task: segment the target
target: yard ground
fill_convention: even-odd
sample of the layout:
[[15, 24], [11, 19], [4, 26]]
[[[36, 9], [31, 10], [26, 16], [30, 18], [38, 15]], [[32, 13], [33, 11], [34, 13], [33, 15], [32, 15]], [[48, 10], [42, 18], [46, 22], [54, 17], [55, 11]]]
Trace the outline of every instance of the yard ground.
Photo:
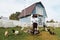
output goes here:
[[[4, 28], [0, 28], [0, 40], [60, 40], [60, 28], [57, 28], [53, 31], [55, 31], [56, 35], [50, 35], [49, 32], [43, 31], [39, 34], [38, 35], [34, 35], [26, 33], [25, 34], [22, 30], [21, 32], [21, 28], [17, 27], [13, 28], [9, 28], [5, 29]], [[13, 35], [12, 33], [12, 29], [19, 30], [20, 32], [20, 34], [18, 35]], [[7, 29], [9, 32], [9, 36], [7, 37], [4, 36], [4, 33]], [[40, 27], [40, 29], [41, 29], [41, 28]]]

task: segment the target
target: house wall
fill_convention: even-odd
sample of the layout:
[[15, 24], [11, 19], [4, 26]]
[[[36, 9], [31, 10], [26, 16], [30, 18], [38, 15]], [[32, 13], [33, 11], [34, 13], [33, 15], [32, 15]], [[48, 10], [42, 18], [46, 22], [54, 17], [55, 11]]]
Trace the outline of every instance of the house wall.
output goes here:
[[41, 25], [42, 26], [44, 21], [45, 24], [45, 17], [47, 17], [46, 13], [45, 8], [43, 8], [40, 4], [36, 4], [36, 6], [32, 13], [33, 14], [38, 14], [43, 16], [44, 17], [38, 16], [39, 22], [38, 20], [38, 25]]
[[43, 5], [37, 4], [36, 5], [36, 14], [42, 15], [42, 17], [40, 16], [38, 16], [39, 20], [39, 25], [42, 25], [43, 27], [43, 21], [45, 24], [45, 19], [47, 16], [46, 11], [44, 7], [41, 6]]
[[42, 17], [47, 17], [46, 11], [45, 8], [43, 8], [40, 4], [36, 4], [36, 6], [32, 13], [33, 14], [39, 14], [44, 16]]
[[43, 12], [43, 7], [39, 4], [37, 4], [36, 7], [36, 14], [44, 15]]
[[43, 21], [45, 24], [45, 18], [43, 17], [38, 16], [38, 20], [39, 18], [38, 22], [38, 26], [43, 26]]
[[[45, 18], [40, 16], [36, 17], [38, 18], [38, 22], [37, 22], [39, 27], [42, 27], [43, 26], [43, 22], [45, 22]], [[31, 18], [32, 20], [33, 13], [31, 16]], [[32, 25], [33, 24], [31, 20], [31, 24]]]
[[30, 26], [31, 22], [31, 16], [30, 16], [20, 19], [20, 23], [22, 23], [20, 25], [25, 27]]
[[[20, 20], [20, 25], [23, 27], [32, 26], [32, 19], [31, 21], [33, 14], [30, 14], [32, 15], [21, 19]], [[38, 26], [42, 26], [41, 27], [43, 26], [43, 22], [45, 22], [45, 18], [43, 17], [39, 17], [38, 15], [37, 19], [38, 17]]]

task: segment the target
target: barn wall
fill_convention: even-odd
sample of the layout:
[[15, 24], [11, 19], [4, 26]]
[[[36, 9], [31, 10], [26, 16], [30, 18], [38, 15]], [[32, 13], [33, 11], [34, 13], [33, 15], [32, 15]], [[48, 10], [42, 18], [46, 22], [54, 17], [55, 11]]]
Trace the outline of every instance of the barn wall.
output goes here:
[[39, 4], [37, 4], [34, 9], [32, 13], [33, 14], [38, 14], [43, 15], [43, 7]]
[[36, 13], [42, 15], [43, 15], [43, 7], [39, 4], [37, 4], [36, 7]]
[[22, 24], [19, 25], [24, 26], [29, 26], [31, 23], [31, 16], [30, 16], [20, 19], [20, 23]]
[[[23, 26], [27, 25], [26, 26], [30, 25], [29, 26], [32, 24], [31, 19], [33, 14], [39, 14], [44, 16], [42, 17], [38, 17], [38, 19], [40, 19], [38, 22], [39, 25], [43, 25], [43, 22], [45, 22], [45, 18], [47, 15], [46, 16], [46, 12], [44, 8], [44, 6], [43, 8], [40, 4], [36, 4], [36, 6], [33, 11], [32, 10], [31, 16], [30, 16], [20, 19], [21, 25], [25, 25]], [[41, 20], [42, 20], [42, 21], [41, 22]], [[40, 23], [39, 24], [39, 22], [40, 22]]]
[[45, 9], [39, 4], [37, 4], [34, 9], [32, 13], [33, 14], [37, 14], [44, 15], [45, 11]]
[[36, 10], [36, 14], [44, 15], [43, 16], [43, 17], [47, 17], [46, 11], [45, 8], [44, 8], [39, 4], [37, 4], [35, 8]]

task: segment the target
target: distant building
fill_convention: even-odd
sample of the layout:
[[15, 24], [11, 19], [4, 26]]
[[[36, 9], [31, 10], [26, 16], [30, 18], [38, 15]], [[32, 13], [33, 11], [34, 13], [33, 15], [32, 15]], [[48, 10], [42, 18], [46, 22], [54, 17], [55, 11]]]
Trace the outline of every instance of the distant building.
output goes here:
[[36, 14], [38, 19], [39, 19], [38, 22], [38, 26], [44, 25], [42, 24], [45, 23], [45, 19], [47, 16], [46, 11], [44, 7], [41, 2], [36, 2], [38, 3], [35, 3], [28, 7], [23, 10], [22, 11], [20, 15], [18, 17], [20, 20], [21, 24], [19, 25], [24, 26], [22, 25], [26, 26], [25, 25], [29, 26], [33, 25], [31, 23], [32, 21], [31, 20], [33, 15]]

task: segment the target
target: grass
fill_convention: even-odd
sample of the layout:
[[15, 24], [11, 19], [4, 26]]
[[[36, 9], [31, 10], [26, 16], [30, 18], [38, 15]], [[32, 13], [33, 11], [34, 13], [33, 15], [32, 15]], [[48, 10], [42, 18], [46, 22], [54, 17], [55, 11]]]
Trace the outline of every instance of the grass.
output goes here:
[[53, 31], [55, 31], [57, 37], [58, 36], [60, 39], [60, 28], [57, 28]]
[[[34, 35], [26, 33], [24, 33], [23, 30], [22, 32], [20, 27], [16, 27], [14, 28], [10, 28], [4, 29], [6, 28], [0, 28], [0, 40], [60, 40], [59, 37], [60, 39], [60, 28], [57, 28], [53, 31], [55, 31], [56, 35], [50, 35], [49, 32], [43, 31], [39, 34], [38, 35]], [[13, 29], [21, 31], [20, 32], [20, 34], [18, 35], [13, 35], [11, 30]], [[9, 36], [7, 37], [4, 36], [4, 33], [7, 29], [9, 32]], [[40, 32], [41, 30], [43, 28], [40, 28]], [[26, 30], [25, 28], [24, 30]]]

